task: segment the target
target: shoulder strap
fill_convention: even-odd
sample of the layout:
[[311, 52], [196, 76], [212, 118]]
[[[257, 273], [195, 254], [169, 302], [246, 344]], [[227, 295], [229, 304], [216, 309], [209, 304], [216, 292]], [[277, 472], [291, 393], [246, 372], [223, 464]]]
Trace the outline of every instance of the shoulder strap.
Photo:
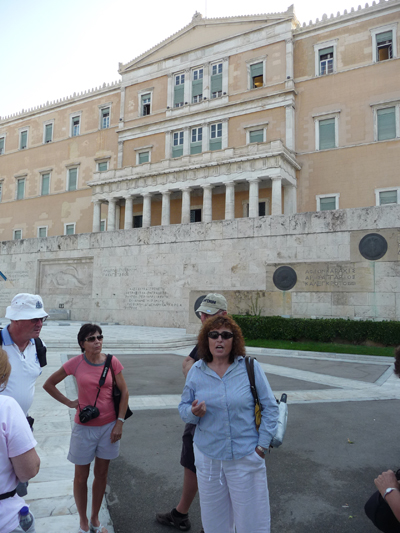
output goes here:
[[250, 388], [255, 402], [256, 404], [259, 403], [259, 400], [255, 383], [254, 361], [254, 358], [253, 358], [249, 356], [245, 356], [246, 369], [247, 371], [250, 384]]
[[110, 354], [108, 354], [106, 360], [103, 371], [100, 378], [99, 383], [99, 387], [103, 386], [105, 382], [111, 363], [112, 355]]
[[43, 344], [43, 343], [40, 338], [35, 338], [34, 340], [37, 354], [40, 366], [41, 367], [43, 367], [47, 365], [47, 359], [46, 355], [47, 349]]

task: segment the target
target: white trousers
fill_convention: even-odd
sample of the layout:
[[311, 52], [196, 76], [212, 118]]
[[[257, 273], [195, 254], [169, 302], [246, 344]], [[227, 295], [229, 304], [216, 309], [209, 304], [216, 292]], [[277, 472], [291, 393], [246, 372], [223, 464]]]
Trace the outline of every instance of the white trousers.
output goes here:
[[235, 528], [237, 533], [270, 533], [270, 510], [265, 461], [255, 452], [238, 460], [222, 461], [209, 458], [205, 455], [194, 444], [195, 461], [200, 500], [202, 522], [205, 533], [234, 533]]

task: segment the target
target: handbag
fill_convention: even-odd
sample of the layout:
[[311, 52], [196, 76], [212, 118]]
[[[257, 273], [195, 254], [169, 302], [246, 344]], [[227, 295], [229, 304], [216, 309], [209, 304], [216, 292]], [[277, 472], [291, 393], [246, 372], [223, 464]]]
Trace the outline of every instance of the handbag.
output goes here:
[[[111, 362], [113, 356], [108, 353], [105, 365], [107, 368], [107, 373], [109, 367], [111, 370], [113, 382], [112, 387], [112, 394], [114, 406], [117, 418], [119, 417], [119, 409], [121, 398], [121, 394], [120, 390], [117, 385], [114, 372], [112, 367]], [[124, 420], [128, 419], [133, 414], [128, 405]]]
[[[379, 491], [375, 491], [365, 504], [364, 509], [367, 516], [379, 530], [385, 533], [400, 533], [400, 524], [387, 502], [381, 495]], [[397, 479], [400, 480], [400, 468], [395, 474]]]
[[[279, 447], [282, 443], [286, 431], [288, 414], [287, 396], [284, 392], [281, 397], [280, 401], [276, 399], [279, 410], [277, 426], [277, 431], [270, 444], [271, 447]], [[246, 370], [247, 370], [251, 390], [255, 404], [255, 421], [257, 430], [258, 432], [261, 421], [262, 415], [261, 411], [262, 407], [258, 395], [255, 382], [254, 363], [254, 358], [245, 355]]]

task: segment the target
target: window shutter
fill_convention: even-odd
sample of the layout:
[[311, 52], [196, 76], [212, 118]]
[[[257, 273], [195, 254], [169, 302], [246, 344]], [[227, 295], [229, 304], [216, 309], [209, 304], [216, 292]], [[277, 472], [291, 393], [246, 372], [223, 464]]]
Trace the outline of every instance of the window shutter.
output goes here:
[[27, 144], [27, 131], [23, 131], [22, 133], [21, 131], [21, 145], [20, 147], [21, 149], [26, 148]]
[[331, 47], [329, 47], [322, 49], [319, 50], [319, 55], [320, 57], [324, 55], [331, 54], [333, 54], [333, 46]]
[[45, 127], [45, 142], [51, 142], [52, 140], [52, 124], [47, 124]]
[[397, 202], [397, 190], [393, 190], [391, 191], [383, 191], [379, 193], [379, 204], [381, 205], [392, 204], [396, 204]]
[[139, 153], [139, 164], [141, 164], [149, 162], [149, 153], [147, 152], [141, 152], [143, 153]]
[[178, 85], [174, 87], [174, 104], [178, 104], [179, 103], [184, 102], [184, 84], [182, 85]]
[[25, 184], [25, 180], [23, 179], [19, 179], [17, 185], [17, 199], [20, 200], [24, 198]]
[[74, 169], [70, 169], [69, 172], [69, 177], [68, 190], [71, 191], [72, 191], [76, 190], [77, 186], [77, 170], [76, 168]]
[[220, 74], [218, 74], [211, 76], [211, 93], [222, 91], [222, 73]]
[[221, 138], [213, 138], [215, 139], [210, 139], [210, 151], [219, 150], [222, 148], [222, 142]]
[[172, 157], [174, 158], [179, 157], [183, 155], [183, 145], [177, 145], [179, 146], [174, 146], [172, 149]]
[[261, 61], [260, 63], [254, 64], [250, 66], [251, 78], [264, 75], [263, 74], [263, 64]]
[[335, 148], [335, 118], [331, 119], [323, 120], [319, 121], [319, 148], [320, 150], [332, 148]]
[[377, 111], [378, 133], [378, 140], [384, 140], [396, 138], [395, 108], [393, 107], [389, 108], [381, 109]]
[[376, 43], [379, 44], [383, 42], [390, 41], [392, 40], [392, 31], [388, 31], [376, 35]]
[[334, 197], [327, 197], [325, 198], [320, 198], [320, 209], [321, 211], [330, 210], [335, 210], [336, 208], [336, 198]]
[[192, 83], [192, 96], [197, 96], [203, 93], [203, 79], [198, 79], [200, 80], [194, 80]]
[[0, 155], [4, 153], [4, 138], [0, 138]]
[[263, 136], [263, 130], [258, 130], [254, 131], [250, 131], [249, 139], [251, 144], [252, 143], [262, 142], [264, 141]]
[[191, 142], [190, 149], [190, 153], [191, 155], [198, 154], [202, 152], [202, 142], [200, 141], [192, 143]]
[[41, 194], [44, 195], [48, 195], [49, 193], [49, 174], [46, 174], [42, 175], [42, 189]]

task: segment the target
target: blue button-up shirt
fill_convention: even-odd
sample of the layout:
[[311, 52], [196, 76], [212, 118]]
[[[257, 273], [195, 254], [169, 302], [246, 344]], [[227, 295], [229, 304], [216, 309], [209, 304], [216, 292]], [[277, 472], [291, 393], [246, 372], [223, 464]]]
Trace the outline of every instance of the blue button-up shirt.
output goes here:
[[[231, 460], [241, 458], [252, 453], [257, 445], [268, 448], [277, 429], [278, 411], [278, 406], [265, 374], [256, 360], [254, 365], [256, 386], [260, 402], [262, 406], [262, 420], [258, 433], [255, 425], [254, 400], [252, 395], [244, 358], [240, 356], [231, 364], [222, 378], [215, 372], [202, 360], [195, 363], [189, 371], [179, 406], [179, 411], [182, 419], [187, 423], [196, 424], [194, 442], [205, 455], [211, 458], [221, 460]], [[197, 417], [191, 412], [192, 403], [196, 398], [198, 402], [205, 401], [206, 411], [204, 417]]]

